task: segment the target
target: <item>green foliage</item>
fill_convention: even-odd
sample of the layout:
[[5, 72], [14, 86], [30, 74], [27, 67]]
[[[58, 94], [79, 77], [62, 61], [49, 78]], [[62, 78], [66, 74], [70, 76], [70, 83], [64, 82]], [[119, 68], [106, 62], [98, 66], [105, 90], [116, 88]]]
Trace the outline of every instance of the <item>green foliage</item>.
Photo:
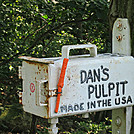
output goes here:
[[[55, 2], [47, 0], [2, 0], [0, 3], [0, 34], [1, 32], [0, 41], [0, 51], [1, 49], [0, 58], [0, 106], [5, 109], [7, 105], [18, 103], [18, 92], [21, 90], [22, 86], [21, 80], [18, 80], [18, 65], [22, 65], [17, 56], [24, 55], [39, 57], [56, 57], [61, 56], [61, 48], [63, 45], [82, 44], [89, 42], [98, 45], [98, 52], [109, 52], [110, 50], [109, 32], [108, 25], [108, 20], [107, 16], [109, 3], [105, 0], [55, 0]], [[73, 50], [71, 54], [75, 53]]]
[[58, 127], [59, 127], [59, 134], [64, 134], [62, 133], [69, 134], [111, 134], [111, 120], [109, 118], [105, 118], [104, 122], [100, 122], [98, 123], [91, 121], [91, 119], [90, 118], [84, 119], [80, 116], [79, 115], [77, 116], [68, 117], [62, 118], [60, 119]]
[[[90, 118], [86, 119], [84, 119], [79, 115], [75, 116], [67, 117], [60, 118], [58, 125], [57, 125], [59, 129], [58, 132], [60, 134], [110, 134], [112, 133], [111, 130], [112, 129], [110, 123], [111, 125], [111, 120], [109, 118], [105, 118], [104, 122], [100, 122], [98, 123], [92, 122]], [[40, 118], [37, 123], [37, 132], [40, 134], [44, 134], [42, 133], [48, 134], [48, 128], [47, 121], [43, 119], [43, 120]], [[43, 124], [41, 125], [38, 124]]]
[[5, 131], [16, 132], [26, 132], [30, 131], [30, 127], [31, 121], [30, 117], [31, 115], [24, 112], [21, 106], [19, 105], [21, 104], [16, 104], [12, 105], [8, 105], [3, 111], [2, 109], [2, 112], [0, 116], [0, 133], [2, 133], [3, 131], [7, 132]]
[[[50, 56], [47, 54], [53, 47], [54, 51], [51, 56], [59, 56], [54, 50], [60, 50], [59, 46], [60, 45], [56, 43], [62, 34], [64, 41], [61, 45], [68, 44], [86, 43], [89, 42], [94, 43], [99, 46], [100, 49], [104, 49], [105, 44], [107, 43], [108, 37], [108, 21], [107, 16], [108, 8], [108, 4], [106, 0], [89, 0], [91, 1], [82, 0], [68, 1], [70, 0], [62, 1], [64, 0], [59, 0], [55, 3], [51, 1], [45, 2], [46, 1], [23, 0], [12, 0], [10, 1], [6, 0], [0, 2], [1, 19], [0, 23], [1, 27], [0, 26], [1, 35], [0, 39], [1, 45], [1, 62], [5, 62], [12, 57], [16, 59], [19, 54], [24, 54], [42, 57], [44, 50], [45, 52], [44, 56], [46, 57]], [[62, 31], [70, 35], [70, 39], [62, 33]], [[47, 51], [46, 48], [50, 48]]]

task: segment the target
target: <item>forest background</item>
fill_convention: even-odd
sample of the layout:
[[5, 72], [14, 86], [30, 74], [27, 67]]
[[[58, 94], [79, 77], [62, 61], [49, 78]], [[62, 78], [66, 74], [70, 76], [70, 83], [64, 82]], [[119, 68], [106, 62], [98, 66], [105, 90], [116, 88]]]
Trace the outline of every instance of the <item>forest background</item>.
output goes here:
[[[30, 133], [47, 133], [48, 125], [46, 120], [40, 118], [33, 115], [28, 114], [23, 111], [22, 107], [19, 103], [19, 98], [18, 94], [22, 89], [22, 80], [18, 80], [18, 68], [21, 64], [21, 61], [17, 58], [21, 55], [24, 55], [41, 58], [52, 57], [57, 57], [61, 56], [61, 47], [64, 45], [85, 44], [90, 42], [98, 47], [98, 53], [106, 53], [111, 52], [111, 33], [109, 27], [109, 20], [108, 18], [110, 2], [106, 0], [57, 0], [53, 1], [45, 0], [2, 0], [0, 3], [0, 67], [0, 133], [9, 132], [13, 133], [17, 132]], [[59, 132], [62, 133], [82, 133], [80, 134], [89, 133], [111, 133], [111, 126], [109, 126], [111, 122], [110, 117], [108, 112], [100, 112], [98, 113], [92, 113], [88, 120], [84, 119], [80, 116], [76, 116], [64, 118], [60, 118]], [[79, 51], [72, 51], [71, 54], [77, 54], [86, 53], [86, 51], [77, 50]]]

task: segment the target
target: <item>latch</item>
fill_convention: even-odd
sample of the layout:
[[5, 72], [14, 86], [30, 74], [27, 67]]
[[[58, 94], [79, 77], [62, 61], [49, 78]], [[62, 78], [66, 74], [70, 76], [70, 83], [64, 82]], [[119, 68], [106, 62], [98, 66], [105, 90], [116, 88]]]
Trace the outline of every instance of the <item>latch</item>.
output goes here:
[[[58, 89], [53, 89], [55, 90], [49, 90], [49, 96], [53, 97], [56, 96], [57, 96]], [[61, 95], [62, 95], [62, 94], [61, 93]]]
[[62, 67], [60, 76], [59, 81], [57, 87], [58, 85], [57, 99], [56, 103], [55, 112], [57, 113], [59, 108], [60, 98], [62, 91], [62, 89], [64, 85], [64, 80], [67, 66], [68, 62], [69, 59], [65, 58], [64, 58]]
[[[47, 80], [38, 80], [37, 83], [37, 105], [41, 106], [45, 106], [49, 105], [44, 102], [45, 98], [45, 91], [44, 87], [42, 88], [42, 85], [47, 83], [49, 81]], [[43, 88], [43, 96], [42, 94], [42, 90]], [[42, 98], [43, 97], [43, 100]]]

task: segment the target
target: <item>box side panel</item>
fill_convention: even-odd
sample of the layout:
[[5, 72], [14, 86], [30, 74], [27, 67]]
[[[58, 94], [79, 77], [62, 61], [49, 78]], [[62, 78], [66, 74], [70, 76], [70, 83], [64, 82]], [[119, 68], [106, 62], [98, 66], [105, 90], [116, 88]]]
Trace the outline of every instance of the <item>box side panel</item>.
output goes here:
[[[42, 63], [38, 63], [27, 61], [23, 61], [23, 69], [22, 73], [23, 77], [23, 93], [22, 102], [24, 109], [24, 111], [28, 112], [32, 114], [46, 118], [50, 117], [49, 116], [48, 105], [46, 106], [41, 106], [38, 104], [48, 104], [48, 66]], [[39, 103], [39, 99], [40, 97], [40, 101]]]
[[[107, 110], [134, 105], [134, 68], [133, 70], [134, 65], [134, 61], [132, 57], [117, 57], [115, 58], [102, 59], [86, 60], [80, 61], [79, 59], [73, 60], [69, 60], [63, 89], [62, 90], [62, 95], [60, 101], [59, 112], [57, 113], [54, 112], [56, 103], [56, 97], [52, 97], [50, 98], [51, 104], [50, 108], [51, 112], [51, 117], [65, 116], [69, 115], [86, 113], [87, 112], [91, 112], [98, 111]], [[56, 79], [58, 82], [60, 71], [62, 64], [57, 62], [55, 65], [51, 66], [51, 77], [55, 74], [53, 78], [55, 78], [51, 80], [53, 81]], [[52, 88], [57, 88], [57, 81], [56, 84], [54, 81]]]

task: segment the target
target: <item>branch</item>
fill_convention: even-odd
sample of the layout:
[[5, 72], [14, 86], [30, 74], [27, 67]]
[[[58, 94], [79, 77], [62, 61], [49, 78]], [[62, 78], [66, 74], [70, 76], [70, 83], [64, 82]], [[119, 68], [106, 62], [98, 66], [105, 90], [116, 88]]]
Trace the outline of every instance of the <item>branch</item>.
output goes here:
[[[43, 33], [37, 38], [36, 39], [32, 45], [27, 49], [20, 52], [14, 55], [8, 59], [3, 61], [3, 62], [0, 63], [0, 67], [2, 65], [4, 65], [10, 62], [15, 58], [18, 56], [23, 54], [24, 53], [28, 52], [37, 45], [39, 41], [43, 39], [44, 37], [45, 36], [54, 31], [59, 30], [63, 27], [69, 24], [74, 23], [87, 21], [91, 18], [87, 18], [87, 19], [76, 20], [64, 22], [58, 26], [52, 28]], [[38, 30], [35, 31], [37, 31], [41, 30], [46, 26], [44, 26]], [[25, 44], [26, 39], [24, 42]]]
[[23, 45], [29, 37], [42, 30], [46, 25], [47, 24], [43, 25], [43, 26], [32, 33], [30, 34], [26, 37], [25, 38], [23, 42]]

